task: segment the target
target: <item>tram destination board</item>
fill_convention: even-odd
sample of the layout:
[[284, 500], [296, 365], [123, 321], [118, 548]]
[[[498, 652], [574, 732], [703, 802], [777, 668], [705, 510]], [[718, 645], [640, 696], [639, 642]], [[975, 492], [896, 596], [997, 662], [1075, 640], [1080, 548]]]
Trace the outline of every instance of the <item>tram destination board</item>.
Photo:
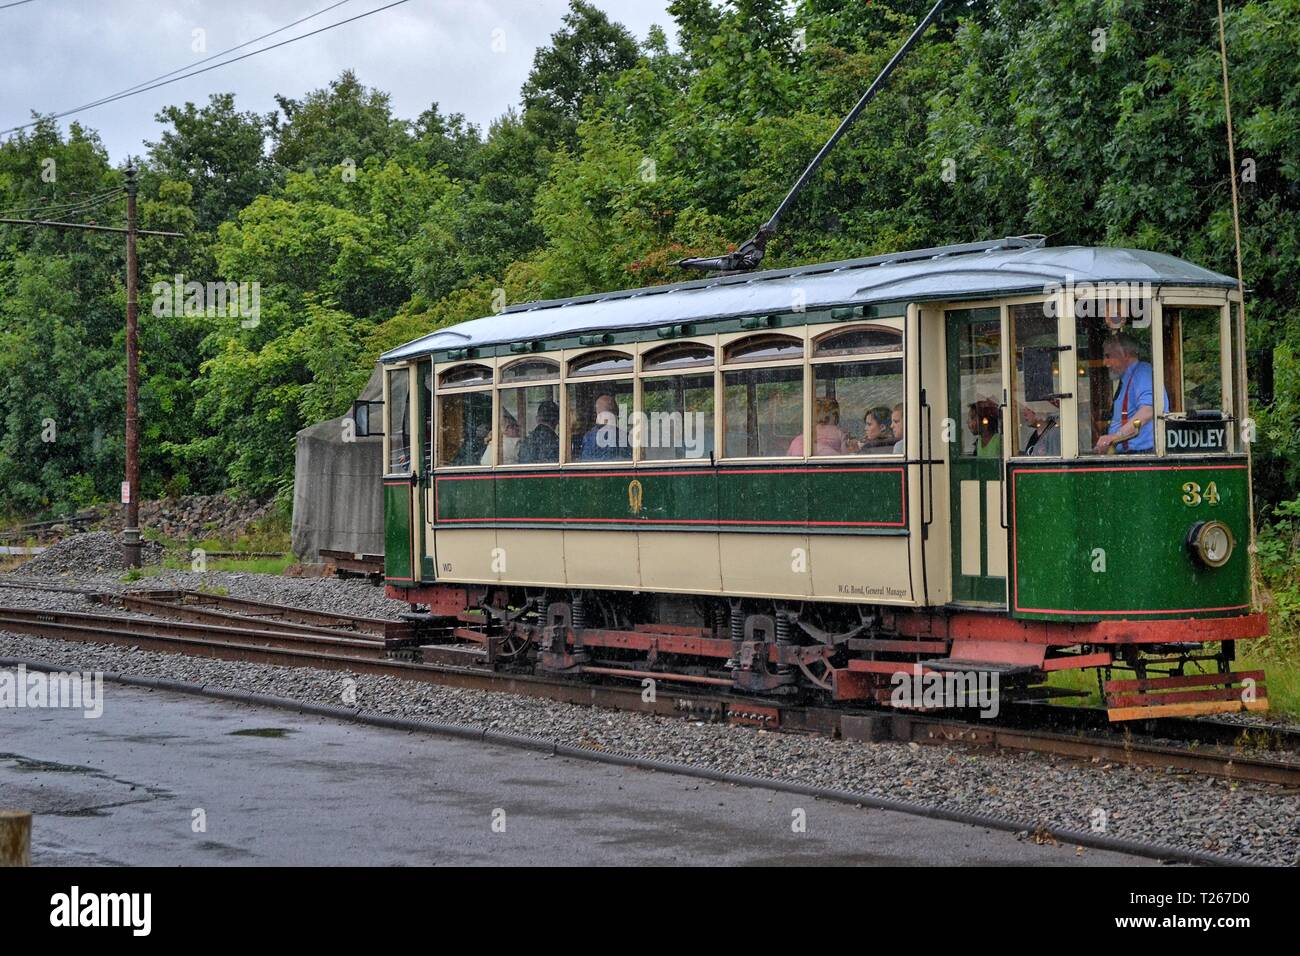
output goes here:
[[1199, 418], [1171, 419], [1165, 421], [1165, 452], [1170, 455], [1203, 454], [1209, 452], [1223, 452], [1228, 450], [1228, 430], [1231, 426], [1231, 420], [1223, 418]]

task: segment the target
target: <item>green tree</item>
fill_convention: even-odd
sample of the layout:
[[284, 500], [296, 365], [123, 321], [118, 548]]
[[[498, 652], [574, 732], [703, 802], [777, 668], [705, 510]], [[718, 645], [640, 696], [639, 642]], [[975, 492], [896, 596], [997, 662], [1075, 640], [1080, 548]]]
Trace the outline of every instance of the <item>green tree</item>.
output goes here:
[[171, 129], [164, 129], [158, 141], [149, 143], [148, 170], [145, 189], [157, 190], [148, 180], [155, 178], [189, 183], [191, 190], [190, 205], [194, 212], [195, 226], [204, 232], [213, 231], [222, 222], [232, 218], [258, 195], [269, 192], [276, 182], [276, 172], [265, 151], [273, 117], [236, 111], [233, 93], [211, 95], [208, 104], [200, 109], [188, 101], [183, 107], [167, 106], [156, 115], [157, 122], [170, 124]]
[[371, 160], [383, 161], [395, 156], [408, 139], [407, 123], [392, 117], [389, 94], [363, 85], [352, 70], [346, 70], [326, 88], [313, 91], [301, 100], [276, 96], [283, 118], [277, 117], [273, 124], [273, 161], [286, 170], [297, 171], [329, 169], [349, 161], [358, 167]]
[[547, 144], [573, 145], [578, 119], [585, 102], [599, 97], [610, 78], [636, 63], [638, 51], [636, 41], [625, 27], [610, 20], [606, 14], [585, 0], [570, 0], [569, 12], [563, 18], [564, 28], [552, 35], [550, 45], [537, 49], [532, 69], [522, 89], [522, 99], [528, 121]]

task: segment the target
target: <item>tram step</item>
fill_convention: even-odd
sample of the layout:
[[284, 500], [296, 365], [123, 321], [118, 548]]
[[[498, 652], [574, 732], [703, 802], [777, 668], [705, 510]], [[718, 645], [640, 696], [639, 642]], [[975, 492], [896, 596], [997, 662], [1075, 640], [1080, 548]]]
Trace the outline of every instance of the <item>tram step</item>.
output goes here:
[[1191, 674], [1108, 681], [1103, 684], [1109, 720], [1113, 722], [1164, 716], [1189, 716], [1246, 711], [1268, 711], [1268, 702], [1263, 670], [1223, 673]]
[[427, 644], [420, 647], [421, 661], [428, 663], [467, 667], [488, 667], [487, 651], [483, 646]]
[[1002, 677], [1029, 675], [1041, 669], [1033, 665], [994, 661], [945, 658], [925, 661], [924, 666], [926, 670], [950, 672], [950, 671], [995, 673]]

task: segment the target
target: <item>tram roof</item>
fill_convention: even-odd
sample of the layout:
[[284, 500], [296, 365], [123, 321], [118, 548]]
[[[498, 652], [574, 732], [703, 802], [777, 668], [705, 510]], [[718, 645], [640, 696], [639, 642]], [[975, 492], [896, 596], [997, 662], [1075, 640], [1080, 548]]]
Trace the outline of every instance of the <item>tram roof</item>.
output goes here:
[[1041, 237], [1015, 237], [997, 241], [948, 246], [784, 269], [717, 276], [699, 280], [515, 305], [497, 314], [442, 328], [387, 352], [380, 359], [392, 363], [432, 353], [526, 341], [557, 339], [584, 333], [607, 332], [789, 312], [800, 293], [806, 311], [845, 305], [874, 305], [926, 301], [961, 301], [1040, 293], [1056, 285], [1143, 283], [1158, 286], [1236, 288], [1236, 280], [1163, 253], [1121, 248], [1069, 246], [1047, 247]]

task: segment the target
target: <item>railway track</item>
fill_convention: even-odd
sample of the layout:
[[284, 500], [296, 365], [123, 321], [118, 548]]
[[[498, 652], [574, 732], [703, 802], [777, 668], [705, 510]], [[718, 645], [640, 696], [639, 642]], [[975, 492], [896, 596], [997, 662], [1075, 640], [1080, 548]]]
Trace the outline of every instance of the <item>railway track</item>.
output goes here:
[[93, 599], [131, 613], [97, 613], [0, 607], [0, 630], [70, 641], [136, 647], [153, 651], [281, 666], [306, 667], [420, 681], [451, 687], [525, 695], [570, 703], [764, 727], [768, 729], [868, 739], [969, 746], [1040, 753], [1105, 764], [1181, 771], [1300, 789], [1300, 733], [1282, 728], [1273, 732], [1273, 749], [1289, 751], [1294, 759], [1274, 759], [1233, 747], [1245, 728], [1224, 722], [1160, 720], [1140, 734], [1103, 729], [1104, 711], [1033, 704], [1013, 704], [1002, 721], [961, 721], [942, 715], [840, 709], [822, 705], [761, 701], [708, 687], [684, 684], [677, 690], [668, 674], [662, 682], [674, 689], [644, 701], [640, 678], [622, 683], [606, 668], [591, 668], [590, 678], [607, 678], [596, 682], [412, 659], [413, 634], [408, 624], [192, 592], [157, 591], [90, 595]]

